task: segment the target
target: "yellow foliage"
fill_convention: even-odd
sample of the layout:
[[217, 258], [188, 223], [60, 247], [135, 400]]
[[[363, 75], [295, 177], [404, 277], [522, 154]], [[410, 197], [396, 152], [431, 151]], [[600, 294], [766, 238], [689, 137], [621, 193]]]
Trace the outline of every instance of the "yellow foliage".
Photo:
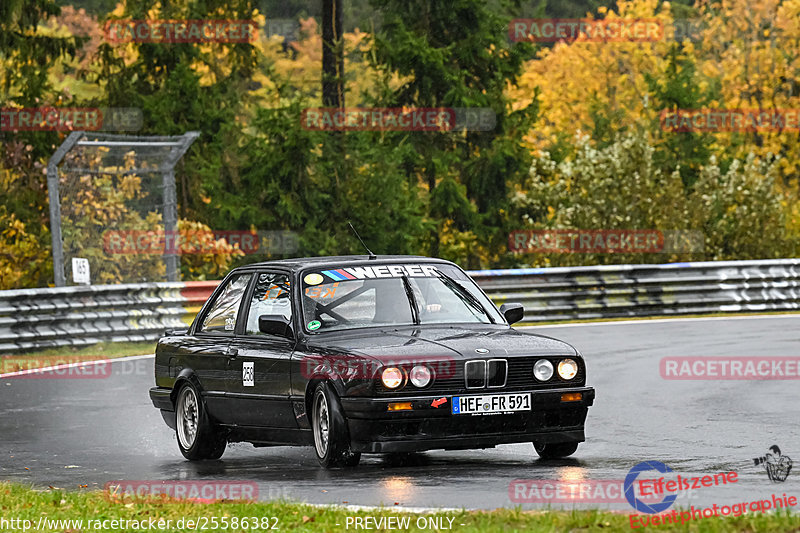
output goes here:
[[[66, 176], [62, 179], [62, 232], [66, 257], [84, 257], [90, 261], [93, 284], [165, 280], [166, 272], [162, 253], [146, 247], [142, 250], [134, 245], [116, 247], [109, 242], [114, 238], [121, 242], [144, 234], [151, 238], [165, 235], [161, 207], [143, 188], [143, 178], [135, 174], [116, 174], [131, 170], [135, 164], [133, 153], [126, 154], [123, 167], [102, 167], [103, 150], [98, 150], [97, 154], [87, 162], [88, 166], [108, 172], [96, 175]], [[226, 272], [234, 258], [243, 255], [242, 251], [223, 240], [214, 240], [211, 228], [199, 222], [181, 219], [178, 224], [179, 243], [186, 243], [174, 247], [178, 250], [191, 252], [181, 256], [181, 263], [192, 279], [216, 279]], [[141, 212], [132, 207], [138, 202], [151, 206], [149, 211]]]
[[[800, 97], [795, 84], [796, 74], [800, 69], [800, 0], [723, 0], [712, 5], [704, 4], [702, 13], [705, 24], [703, 47], [697, 53], [703, 74], [720, 78], [722, 85], [722, 100], [719, 107], [761, 110], [768, 109], [800, 109]], [[800, 147], [795, 124], [795, 131], [764, 131], [750, 135], [752, 140], [741, 148], [740, 157], [751, 151], [758, 155], [777, 154], [790, 154], [794, 157], [785, 158], [781, 163], [783, 175], [797, 175], [799, 163], [796, 156]], [[720, 146], [728, 146], [734, 134], [722, 133], [717, 135]]]
[[23, 288], [21, 283], [33, 263], [45, 261], [49, 255], [49, 249], [42, 248], [35, 236], [28, 232], [24, 223], [13, 213], [7, 213], [5, 206], [0, 206], [0, 290]]
[[[535, 152], [553, 144], [561, 135], [572, 137], [591, 124], [591, 109], [600, 108], [609, 116], [619, 116], [615, 129], [633, 125], [643, 120], [652, 120], [659, 111], [648, 108], [647, 91], [644, 75], [648, 73], [657, 76], [665, 70], [669, 41], [657, 42], [586, 42], [558, 43], [552, 48], [542, 48], [535, 59], [528, 62], [517, 87], [509, 87], [508, 94], [513, 101], [513, 109], [520, 109], [531, 103], [535, 88], [539, 86], [540, 121], [525, 139]], [[667, 29], [671, 23], [668, 3], [658, 10], [659, 0], [633, 0], [618, 2], [618, 13], [609, 10], [608, 18], [648, 19], [659, 18]]]
[[[666, 39], [656, 42], [583, 42], [559, 43], [551, 48], [544, 48], [526, 65], [518, 87], [509, 87], [508, 94], [517, 110], [529, 104], [538, 86], [541, 119], [525, 138], [534, 154], [556, 142], [559, 137], [569, 138], [592, 125], [592, 109], [598, 109], [613, 121], [611, 129], [616, 130], [653, 121], [661, 110], [652, 108], [648, 101], [645, 74], [664, 81], [669, 58], [669, 50], [673, 45], [673, 20], [669, 4], [651, 0], [619, 1], [616, 12], [609, 10], [606, 18], [656, 18], [663, 22]], [[800, 94], [793, 84], [800, 67], [800, 0], [723, 0], [719, 2], [701, 2], [699, 6], [703, 37], [699, 44], [684, 40], [679, 52], [683, 57], [692, 59], [698, 67], [700, 89], [707, 89], [708, 79], [720, 79], [722, 97], [708, 106], [720, 109], [800, 109]], [[725, 132], [714, 133], [717, 151], [728, 149], [735, 139], [745, 139], [735, 156], [744, 157], [751, 151], [761, 156], [769, 154], [790, 154], [780, 162], [783, 176], [797, 176], [800, 144], [795, 127], [794, 131], [764, 131], [746, 134]]]

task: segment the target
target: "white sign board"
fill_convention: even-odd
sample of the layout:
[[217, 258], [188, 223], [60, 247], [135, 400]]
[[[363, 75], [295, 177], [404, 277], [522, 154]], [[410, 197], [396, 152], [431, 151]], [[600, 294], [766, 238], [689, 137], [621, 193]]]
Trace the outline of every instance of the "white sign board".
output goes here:
[[90, 284], [90, 267], [88, 259], [82, 258], [72, 258], [72, 265], [73, 279], [74, 283], [88, 285]]

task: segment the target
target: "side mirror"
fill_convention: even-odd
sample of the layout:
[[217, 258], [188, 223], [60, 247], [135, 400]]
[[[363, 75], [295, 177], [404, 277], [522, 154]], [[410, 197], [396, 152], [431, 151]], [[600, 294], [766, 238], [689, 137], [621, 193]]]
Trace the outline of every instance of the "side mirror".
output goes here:
[[271, 335], [275, 335], [285, 337], [292, 338], [293, 334], [291, 330], [290, 320], [281, 315], [261, 315], [258, 320], [260, 332]]
[[522, 304], [518, 303], [503, 303], [499, 309], [509, 324], [513, 324], [523, 319], [524, 315], [524, 309]]

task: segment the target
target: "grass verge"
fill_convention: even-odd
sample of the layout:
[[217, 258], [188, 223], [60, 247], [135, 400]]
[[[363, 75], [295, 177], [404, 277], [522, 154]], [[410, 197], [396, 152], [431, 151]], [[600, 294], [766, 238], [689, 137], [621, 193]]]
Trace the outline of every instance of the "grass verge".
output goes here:
[[102, 342], [91, 346], [71, 347], [57, 347], [24, 352], [4, 353], [0, 354], [0, 374], [26, 369], [38, 368], [103, 359], [119, 358], [136, 355], [151, 354], [155, 351], [155, 342]]
[[[27, 531], [67, 531], [73, 533], [93, 531], [227, 531], [270, 531], [273, 526], [279, 531], [322, 532], [349, 531], [452, 531], [456, 533], [493, 532], [632, 531], [626, 514], [601, 511], [523, 511], [519, 509], [502, 509], [491, 511], [454, 511], [419, 514], [387, 509], [352, 510], [342, 507], [314, 506], [283, 501], [249, 503], [225, 502], [204, 504], [162, 499], [131, 499], [111, 500], [103, 492], [91, 491], [36, 490], [16, 484], [0, 483], [0, 531], [23, 531], [30, 520]], [[709, 532], [760, 531], [781, 532], [798, 531], [799, 517], [785, 513], [775, 514], [756, 514], [722, 518], [706, 518], [682, 525], [653, 526], [646, 529], [656, 531], [688, 531]], [[378, 520], [391, 517], [406, 520], [409, 527], [397, 527], [397, 522], [369, 522], [370, 528], [355, 528], [356, 517]], [[40, 518], [50, 520], [49, 527], [38, 528]], [[439, 519], [440, 528], [429, 527], [430, 519]], [[248, 518], [248, 527], [241, 527], [242, 518]], [[239, 527], [233, 528], [233, 517], [238, 518]], [[159, 529], [159, 520], [165, 527], [169, 519], [169, 527]], [[71, 519], [72, 523], [52, 523]], [[188, 527], [187, 520], [194, 520], [192, 527]], [[110, 520], [124, 521], [115, 525]], [[15, 528], [9, 520], [17, 520]]]

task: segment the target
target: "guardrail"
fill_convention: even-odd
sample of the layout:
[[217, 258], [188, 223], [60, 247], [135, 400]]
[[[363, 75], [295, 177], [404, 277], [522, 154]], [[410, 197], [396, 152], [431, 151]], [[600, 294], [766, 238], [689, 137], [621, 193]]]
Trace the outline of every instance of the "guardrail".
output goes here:
[[[525, 306], [525, 323], [561, 320], [789, 310], [800, 309], [800, 259], [777, 260], [681, 263], [660, 265], [625, 265], [472, 271], [471, 275], [496, 303], [519, 302]], [[218, 282], [184, 282], [53, 288], [0, 291], [0, 354], [48, 347], [88, 345], [103, 341], [155, 341], [166, 328], [186, 327]]]
[[41, 348], [89, 345], [104, 341], [118, 342], [129, 341], [154, 341], [168, 328], [180, 328], [190, 324], [194, 316], [218, 282], [212, 281], [84, 286], [0, 291], [0, 354]]
[[473, 271], [469, 273], [498, 305], [506, 302], [521, 302], [525, 308], [524, 322], [717, 313], [791, 310], [800, 309], [800, 259], [780, 259], [775, 260], [680, 263], [657, 265], [612, 265], [604, 266]]

